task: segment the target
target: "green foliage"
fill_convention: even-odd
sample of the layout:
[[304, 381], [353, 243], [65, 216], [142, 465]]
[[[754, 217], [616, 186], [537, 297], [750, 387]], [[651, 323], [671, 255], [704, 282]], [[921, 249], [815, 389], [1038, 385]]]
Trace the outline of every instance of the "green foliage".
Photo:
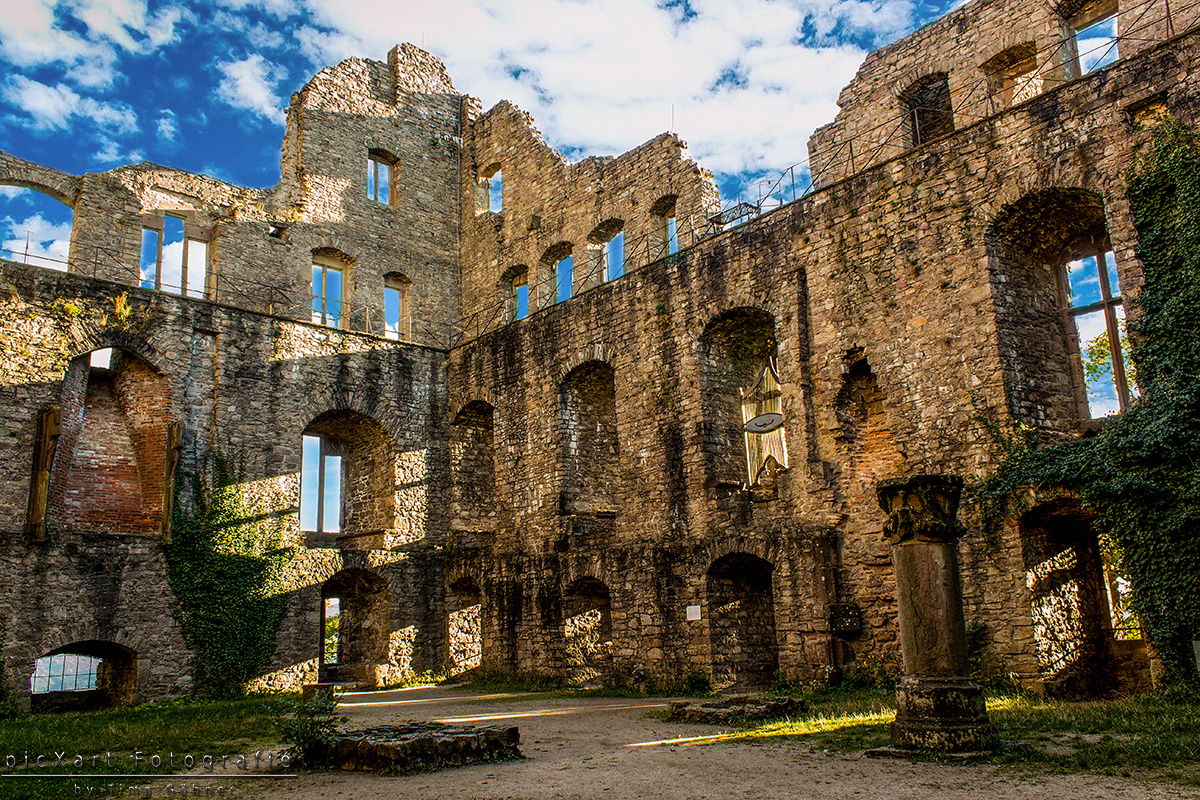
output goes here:
[[995, 432], [1006, 453], [1001, 469], [976, 492], [986, 521], [995, 526], [1002, 517], [1019, 515], [1030, 490], [1071, 491], [1096, 515], [1096, 529], [1107, 532], [1121, 572], [1129, 577], [1133, 588], [1131, 604], [1162, 657], [1168, 682], [1198, 681], [1191, 641], [1200, 638], [1200, 445], [1200, 143], [1195, 132], [1171, 120], [1160, 125], [1128, 180], [1128, 194], [1138, 234], [1138, 254], [1145, 267], [1145, 286], [1138, 298], [1143, 314], [1130, 328], [1132, 351], [1142, 396], [1120, 416], [1109, 420], [1096, 436], [1052, 447], [1039, 447], [1032, 430]]
[[338, 701], [331, 691], [319, 691], [308, 701], [283, 697], [265, 706], [283, 742], [290, 746], [287, 753], [294, 762], [309, 767], [317, 767], [326, 764], [327, 747], [339, 739], [338, 725], [347, 721], [346, 717], [339, 716], [336, 711]]
[[328, 615], [325, 620], [323, 636], [323, 643], [324, 661], [327, 663], [332, 663], [336, 661], [338, 652], [338, 636], [340, 615], [340, 614]]
[[283, 537], [281, 522], [257, 513], [241, 488], [242, 475], [229, 458], [215, 453], [207, 464], [211, 483], [205, 486], [205, 475], [178, 476], [172, 527], [172, 541], [165, 546], [168, 579], [179, 604], [177, 611], [187, 645], [194, 651], [193, 672], [197, 694], [209, 697], [232, 697], [244, 693], [247, 682], [259, 675], [270, 657], [285, 608], [285, 575], [290, 553], [279, 548]]

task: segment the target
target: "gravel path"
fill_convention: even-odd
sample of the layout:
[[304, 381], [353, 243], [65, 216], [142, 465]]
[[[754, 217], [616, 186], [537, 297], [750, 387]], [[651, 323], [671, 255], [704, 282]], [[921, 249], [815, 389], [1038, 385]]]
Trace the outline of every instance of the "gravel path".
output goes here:
[[646, 711], [665, 708], [666, 699], [524, 699], [519, 695], [486, 695], [433, 687], [344, 695], [341, 710], [357, 726], [377, 725], [413, 719], [484, 725], [515, 722], [520, 728], [524, 761], [480, 765], [396, 778], [346, 772], [303, 774], [295, 780], [255, 781], [242, 792], [243, 796], [304, 800], [367, 798], [518, 798], [534, 800], [557, 798], [601, 798], [605, 800], [690, 800], [738, 798], [838, 799], [845, 798], [1056, 800], [1165, 800], [1169, 798], [1200, 798], [1196, 789], [1091, 775], [1061, 775], [989, 765], [952, 765], [866, 758], [860, 753], [828, 755], [791, 740], [747, 743], [713, 742], [714, 726], [677, 724], [646, 716]]

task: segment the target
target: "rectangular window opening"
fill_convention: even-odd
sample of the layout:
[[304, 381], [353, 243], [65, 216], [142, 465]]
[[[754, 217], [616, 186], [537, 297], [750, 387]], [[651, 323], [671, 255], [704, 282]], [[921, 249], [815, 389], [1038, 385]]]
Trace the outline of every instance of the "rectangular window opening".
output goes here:
[[181, 216], [167, 214], [162, 216], [148, 215], [144, 217], [141, 254], [139, 270], [141, 287], [190, 297], [203, 298], [207, 296], [207, 281], [210, 232], [189, 223]]
[[529, 315], [529, 287], [526, 278], [521, 278], [519, 283], [514, 283], [513, 290], [514, 312], [514, 319], [517, 320], [523, 319]]
[[368, 156], [367, 169], [367, 198], [384, 205], [390, 205], [392, 190], [392, 165], [378, 155], [372, 154]]
[[343, 270], [331, 265], [322, 263], [313, 263], [312, 268], [312, 322], [333, 327], [340, 327], [343, 295]]
[[1105, 8], [1098, 17], [1095, 11], [1086, 12], [1072, 21], [1071, 26], [1074, 31], [1075, 46], [1078, 60], [1079, 74], [1084, 75], [1100, 70], [1116, 62], [1119, 58], [1117, 19], [1115, 8]]
[[621, 277], [624, 273], [624, 245], [623, 232], [619, 232], [604, 245], [604, 271], [603, 280], [608, 281]]
[[573, 284], [573, 265], [571, 256], [566, 256], [557, 263], [555, 268], [556, 284], [557, 289], [556, 294], [556, 302], [562, 302], [568, 299], [572, 296]]
[[326, 439], [322, 436], [304, 435], [302, 441], [300, 514], [301, 531], [323, 533], [340, 533], [342, 456], [334, 453]]

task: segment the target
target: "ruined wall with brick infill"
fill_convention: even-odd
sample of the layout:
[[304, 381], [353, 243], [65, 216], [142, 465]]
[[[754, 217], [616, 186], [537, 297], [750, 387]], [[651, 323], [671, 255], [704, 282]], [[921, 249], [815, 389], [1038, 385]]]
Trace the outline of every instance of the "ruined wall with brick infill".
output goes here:
[[[499, 326], [513, 316], [510, 275], [522, 267], [528, 272], [531, 311], [551, 305], [556, 301], [554, 262], [569, 254], [573, 261], [572, 296], [600, 284], [605, 278], [597, 260], [601, 240], [617, 230], [624, 230], [625, 270], [634, 270], [666, 254], [656, 232], [655, 203], [672, 198], [679, 239], [685, 244], [708, 231], [708, 217], [721, 208], [710, 174], [688, 156], [685, 142], [673, 134], [663, 134], [618, 157], [591, 157], [574, 164], [546, 145], [529, 115], [505, 101], [483, 114], [474, 109], [465, 133], [461, 190], [464, 335], [469, 338]], [[503, 210], [487, 211], [479, 184], [487, 169], [502, 169]]]
[[[894, 645], [895, 629], [891, 566], [874, 489], [877, 481], [919, 472], [985, 475], [997, 457], [980, 413], [1065, 433], [1079, 423], [1072, 407], [1052, 407], [1030, 368], [1059, 370], [1058, 379], [1070, 385], [1069, 367], [1049, 339], [1012, 350], [1008, 329], [1027, 310], [1006, 287], [1015, 280], [1054, 283], [1052, 264], [1023, 265], [1035, 274], [1015, 276], [990, 237], [1025, 199], [1068, 186], [1100, 197], [1124, 287], [1140, 278], [1121, 177], [1144, 134], [1126, 107], [1165, 87], [1172, 112], [1186, 119], [1195, 118], [1195, 82], [1176, 58], [1198, 46], [1193, 37], [1064, 86], [1033, 103], [965, 128], [925, 149], [879, 165], [810, 197], [454, 350], [450, 368], [451, 404], [487, 394], [494, 404], [495, 492], [506, 509], [494, 533], [472, 552], [483, 589], [484, 658], [526, 669], [561, 664], [561, 591], [576, 575], [591, 574], [612, 592], [614, 653], [661, 653], [653, 667], [669, 672], [712, 662], [696, 655], [711, 644], [705, 595], [713, 551], [758, 554], [772, 565], [780, 669], [812, 670], [793, 643], [813, 639], [830, 648], [831, 611], [824, 603], [855, 602], [863, 612], [863, 633], [843, 637], [857, 658], [875, 658]], [[773, 322], [790, 464], [764, 497], [725, 489], [715, 468], [725, 447], [742, 457], [740, 441], [712, 433], [720, 403], [713, 402], [709, 334], [724, 313], [753, 319], [765, 312]], [[991, 548], [970, 505], [963, 514], [971, 530], [961, 545], [968, 619], [987, 623], [997, 651], [1019, 674], [1038, 672], [1018, 531], [1006, 528]], [[565, 383], [577, 368], [598, 361], [613, 371], [617, 463], [604, 471], [615, 511], [611, 517], [569, 505], [570, 464], [560, 409]], [[705, 607], [700, 623], [687, 623], [684, 610], [694, 602]], [[835, 531], [836, 546], [817, 558], [817, 543]], [[833, 588], [813, 589], [817, 575], [836, 575]]]
[[[8, 676], [27, 689], [35, 658], [63, 645], [95, 639], [127, 645], [139, 653], [138, 697], [154, 698], [188, 691], [191, 657], [178, 626], [160, 544], [166, 424], [175, 419], [183, 424], [179, 470], [185, 475], [203, 469], [213, 451], [227, 456], [242, 472], [238, 489], [279, 533], [294, 558], [287, 613], [264, 685], [286, 687], [314, 673], [320, 645], [321, 582], [349, 566], [372, 570], [388, 581], [388, 652], [372, 679], [388, 680], [441, 665], [445, 655], [442, 597], [441, 549], [449, 526], [449, 459], [446, 441], [444, 355], [438, 351], [8, 262], [0, 262], [0, 278], [11, 291], [0, 299], [0, 346], [7, 373], [0, 387], [5, 409], [0, 500], [10, 509], [26, 508], [37, 410], [53, 405], [63, 408], [64, 424], [53, 463], [44, 542], [31, 541], [18, 512], [4, 525], [0, 603]], [[344, 438], [366, 437], [384, 452], [364, 455], [376, 478], [366, 490], [350, 486], [343, 499], [349, 509], [361, 503], [366, 523], [344, 510], [349, 526], [370, 527], [371, 539], [341, 543], [309, 542], [297, 519], [302, 435], [315, 418], [342, 420]], [[139, 528], [129, 529], [107, 495], [118, 485], [138, 495]], [[90, 350], [115, 347], [111, 369], [88, 368]], [[84, 407], [83, 395], [109, 398], [68, 421], [69, 411]]]
[[[842, 89], [838, 99], [839, 112], [835, 120], [817, 129], [808, 142], [809, 162], [815, 186], [826, 186], [905, 152], [916, 144], [905, 93], [923, 78], [944, 73], [948, 83], [954, 127], [960, 130], [1026, 99], [1005, 89], [999, 72], [1015, 61], [1033, 59], [1037, 84], [1025, 91], [1034, 98], [1080, 76], [1079, 55], [1070, 21], [1106, 4], [1081, 2], [1053, 3], [1042, 0], [987, 0], [966, 4], [902, 39], [868, 54], [852, 82]], [[1200, 9], [1193, 5], [1172, 8], [1160, 0], [1123, 0], [1111, 3], [1118, 16], [1118, 52], [1121, 57], [1136, 56], [1193, 27], [1200, 18]]]

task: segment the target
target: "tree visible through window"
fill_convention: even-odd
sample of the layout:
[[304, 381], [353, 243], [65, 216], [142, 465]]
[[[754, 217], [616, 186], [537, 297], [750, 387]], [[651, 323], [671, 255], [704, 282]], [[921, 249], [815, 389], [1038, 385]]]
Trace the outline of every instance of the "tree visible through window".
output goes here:
[[1125, 408], [1137, 391], [1130, 365], [1126, 365], [1124, 355], [1129, 349], [1119, 279], [1113, 254], [1106, 238], [1101, 240], [1088, 239], [1076, 244], [1062, 266], [1061, 279], [1066, 299], [1066, 312], [1078, 337], [1079, 351], [1090, 417], [1097, 418], [1117, 413]]

